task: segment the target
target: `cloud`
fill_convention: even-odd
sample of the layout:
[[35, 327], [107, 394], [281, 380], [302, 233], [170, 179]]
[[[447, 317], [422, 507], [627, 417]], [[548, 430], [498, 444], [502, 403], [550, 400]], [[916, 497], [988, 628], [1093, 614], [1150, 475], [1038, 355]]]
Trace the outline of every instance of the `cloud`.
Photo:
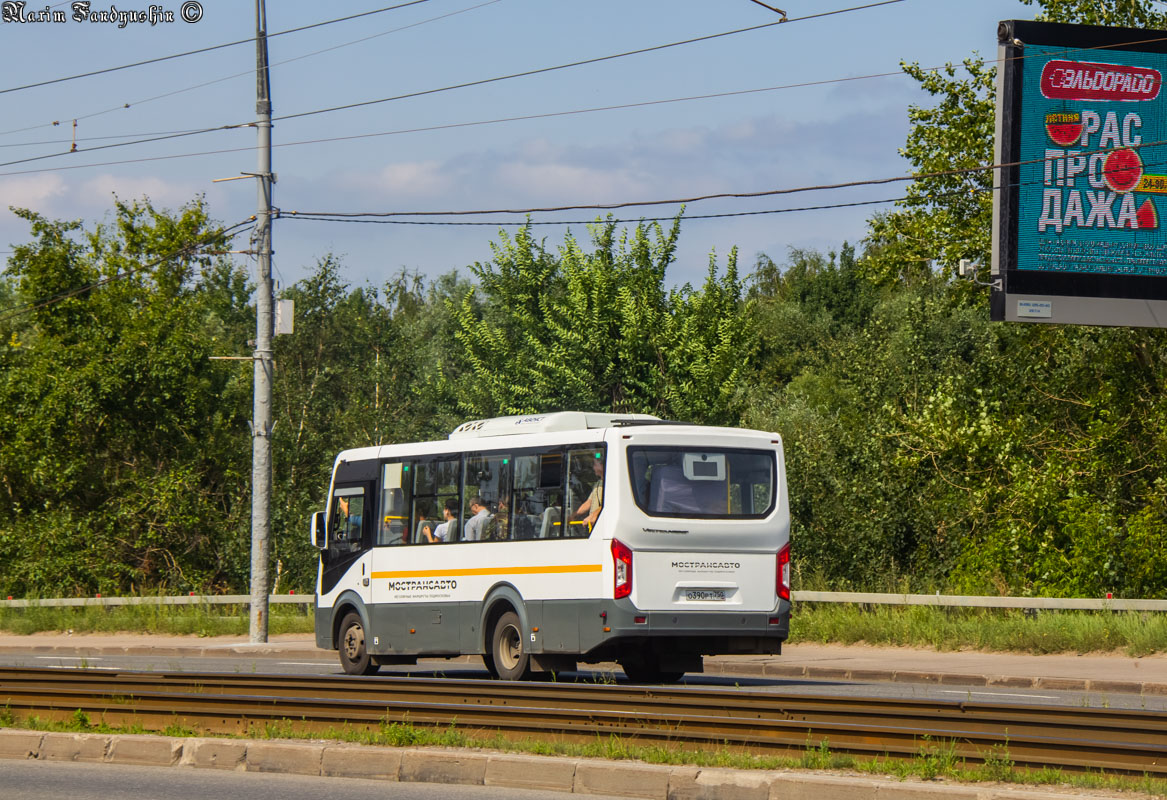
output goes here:
[[190, 201], [200, 192], [192, 183], [175, 182], [152, 176], [118, 176], [103, 174], [89, 179], [78, 185], [74, 191], [75, 199], [81, 207], [90, 210], [108, 211], [111, 207], [114, 194], [123, 201], [132, 201], [146, 197], [158, 208], [176, 208]]
[[[339, 211], [378, 211], [516, 208], [679, 198], [726, 192], [753, 192], [903, 175], [907, 168], [897, 152], [909, 129], [903, 106], [868, 109], [857, 103], [841, 116], [824, 119], [783, 112], [712, 124], [707, 121], [658, 131], [609, 130], [603, 139], [581, 142], [536, 135], [504, 145], [466, 150], [446, 157], [386, 162], [364, 174], [353, 171], [285, 181], [281, 200], [285, 208], [311, 207]], [[762, 250], [781, 261], [790, 247], [837, 249], [843, 240], [858, 241], [875, 206], [847, 208], [685, 222], [673, 281], [702, 280], [711, 249], [723, 255], [739, 244], [743, 265], [752, 264], [754, 254]], [[486, 243], [495, 233], [489, 228], [420, 228], [347, 225], [342, 242], [357, 275], [368, 269], [380, 276], [382, 263], [407, 264], [431, 275], [488, 256]], [[890, 198], [903, 191], [896, 185], [687, 204], [686, 215], [752, 212]], [[614, 212], [621, 219], [672, 215], [673, 206], [636, 206]], [[539, 230], [553, 244], [564, 230], [550, 226]], [[584, 210], [560, 218], [587, 219], [603, 213]], [[311, 232], [314, 237], [332, 235], [326, 227]], [[458, 256], [448, 257], [454, 242], [461, 242]]]
[[567, 197], [583, 198], [591, 202], [600, 202], [612, 198], [645, 197], [649, 189], [643, 177], [622, 169], [607, 169], [553, 160], [541, 163], [525, 163], [515, 160], [500, 165], [494, 170], [498, 184], [510, 190], [509, 195], [564, 202]]
[[58, 174], [41, 174], [0, 179], [0, 194], [4, 207], [28, 208], [39, 211], [47, 206], [51, 206], [55, 199], [66, 196], [67, 190], [64, 179]]
[[342, 175], [341, 182], [361, 193], [371, 197], [392, 198], [395, 203], [405, 199], [431, 199], [449, 192], [455, 179], [448, 166], [435, 160], [411, 162], [396, 162], [387, 164], [371, 174], [350, 172]]

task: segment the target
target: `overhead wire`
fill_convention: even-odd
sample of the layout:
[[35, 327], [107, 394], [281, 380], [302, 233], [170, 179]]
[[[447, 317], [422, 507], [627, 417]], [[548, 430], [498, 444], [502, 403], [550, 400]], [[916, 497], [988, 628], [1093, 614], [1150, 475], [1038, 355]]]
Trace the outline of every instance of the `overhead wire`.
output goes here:
[[603, 56], [580, 60], [563, 64], [467, 82], [440, 88], [414, 92], [274, 117], [273, 122], [294, 119], [407, 99], [541, 74], [623, 58], [760, 30], [776, 26], [805, 21], [899, 3], [905, 0], [881, 0], [868, 4], [807, 15], [689, 39]]
[[[339, 136], [318, 138], [273, 144], [273, 148], [289, 147], [409, 134], [559, 117], [720, 98], [816, 86], [881, 77], [904, 77], [905, 73], [900, 70], [889, 72], [789, 84], [657, 100], [643, 101], [579, 109], [489, 119]], [[0, 176], [15, 175], [150, 161], [253, 150], [253, 146], [176, 154], [113, 162], [108, 162], [20, 171], [0, 172]], [[184, 131], [158, 132], [159, 135], [188, 133]]]
[[[516, 73], [367, 101], [273, 117], [272, 122], [283, 121], [434, 94], [598, 63], [758, 30], [778, 25], [805, 21], [899, 3], [906, 0], [880, 0], [875, 2], [843, 9], [838, 9], [740, 29], [614, 54]], [[76, 149], [66, 153], [55, 153], [4, 162], [0, 162], [0, 167], [9, 166], [84, 152], [127, 146], [244, 127], [254, 125], [253, 121], [216, 126], [162, 136]]]
[[[321, 138], [274, 144], [273, 148], [351, 140], [409, 133], [426, 132], [463, 127], [564, 116], [733, 96], [862, 80], [907, 75], [901, 70], [864, 75], [802, 82], [770, 87], [731, 91], [653, 101], [644, 101], [583, 109], [515, 116], [489, 120], [447, 124], [364, 134]], [[65, 167], [18, 171], [0, 172], [0, 176], [18, 175], [81, 168], [107, 166], [247, 151], [253, 147], [240, 147], [109, 162], [103, 162]], [[250, 126], [252, 121], [229, 126], [170, 132], [143, 142]], [[1141, 40], [1134, 44], [1144, 44], [1167, 41], [1167, 37], [1160, 36]], [[994, 59], [987, 62], [998, 64], [1012, 60], [1023, 60], [1027, 56], [1021, 55], [1002, 59]], [[107, 145], [102, 148], [85, 148], [74, 152], [80, 152], [138, 143], [127, 142], [116, 145]], [[947, 67], [930, 67], [923, 70], [929, 72], [937, 72]], [[25, 162], [19, 161], [0, 163], [0, 168]], [[429, 92], [445, 91], [453, 87], [446, 87]], [[1098, 46], [1084, 49], [1099, 49], [1105, 46]], [[50, 158], [52, 154], [38, 158]]]
[[565, 225], [588, 225], [598, 223], [628, 224], [633, 223], [670, 221], [680, 216], [687, 221], [770, 215], [888, 204], [908, 199], [907, 197], [881, 199], [778, 209], [729, 212], [696, 215], [680, 214], [663, 217], [644, 217], [623, 219], [611, 218], [599, 218], [587, 220], [542, 220], [504, 221], [449, 221], [386, 219], [361, 219], [332, 216], [316, 216], [295, 212], [281, 212], [280, 218], [299, 220], [344, 223], [435, 226], [479, 226], [514, 227]]
[[[357, 39], [271, 63], [269, 67], [274, 68], [347, 47], [458, 15], [500, 2], [502, 0], [487, 0], [476, 5], [454, 11]], [[254, 76], [254, 70], [248, 70], [135, 101], [123, 103], [103, 110], [70, 118], [77, 121], [95, 118], [103, 115], [136, 107], [149, 103], [241, 77]], [[60, 125], [60, 120], [4, 131], [0, 131], [0, 136]], [[104, 138], [123, 138], [121, 137], [91, 137], [83, 139], [52, 140], [38, 143], [28, 143], [28, 147], [37, 144], [68, 143], [75, 141], [87, 141]], [[124, 138], [149, 134], [125, 134]], [[16, 146], [18, 145], [0, 145], [0, 147]]]
[[[670, 205], [682, 206], [711, 200], [746, 199], [871, 186], [938, 178], [969, 176], [993, 170], [1030, 166], [1046, 162], [1048, 158], [1044, 157], [1004, 163], [983, 164], [970, 167], [863, 180], [747, 192], [717, 193], [681, 198], [596, 204], [582, 204], [514, 209], [500, 209], [372, 212], [280, 211], [280, 217], [291, 219], [302, 218], [320, 221], [397, 222], [404, 224], [428, 224], [424, 221], [400, 219], [404, 217], [435, 217], [478, 216], [490, 214], [524, 215], [586, 210], [609, 211], [635, 207]], [[950, 192], [932, 193], [923, 197], [909, 195], [897, 198], [753, 212], [726, 212], [722, 214], [685, 217], [694, 219], [783, 213], [888, 203], [914, 199], [930, 201], [937, 198], [996, 191], [997, 187], [965, 186]], [[1043, 185], [1046, 178], [1010, 183], [1006, 189]], [[1129, 146], [1131, 150], [1167, 145], [1167, 138]], [[1109, 148], [1079, 151], [1075, 157], [1085, 157], [1110, 152]], [[522, 224], [513, 222], [471, 223], [452, 223], [448, 224], [488, 224], [505, 225]], [[542, 224], [579, 224], [583, 223], [554, 220]]]
[[[0, 95], [40, 87], [162, 62], [254, 42], [256, 37], [243, 39], [121, 65], [8, 88], [0, 90]], [[276, 32], [267, 35], [268, 39], [346, 21], [429, 2], [429, 0], [411, 0], [397, 5], [390, 6]]]

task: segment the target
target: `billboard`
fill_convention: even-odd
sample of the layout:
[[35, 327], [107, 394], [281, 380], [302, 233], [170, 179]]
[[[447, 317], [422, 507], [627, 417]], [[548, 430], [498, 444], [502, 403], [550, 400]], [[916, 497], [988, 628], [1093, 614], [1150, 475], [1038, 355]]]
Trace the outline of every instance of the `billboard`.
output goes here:
[[999, 56], [994, 207], [991, 317], [996, 320], [1073, 324], [1167, 327], [1167, 95], [1162, 86], [1167, 70], [1167, 31], [1155, 31], [1005, 20], [998, 29]]

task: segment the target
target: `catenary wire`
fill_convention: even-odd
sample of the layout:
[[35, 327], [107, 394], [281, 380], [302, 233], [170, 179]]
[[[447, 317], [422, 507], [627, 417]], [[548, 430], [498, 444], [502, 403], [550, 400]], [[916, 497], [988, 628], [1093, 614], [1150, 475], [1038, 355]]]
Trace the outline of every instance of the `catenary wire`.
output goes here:
[[[152, 64], [254, 42], [255, 37], [239, 40], [140, 61], [132, 63], [8, 88], [0, 90], [0, 95], [74, 80]], [[420, 4], [430, 0], [409, 0], [411, 1], [396, 5], [311, 24], [266, 35], [268, 39], [283, 35], [300, 32], [311, 29]]]
[[[680, 216], [687, 221], [770, 215], [888, 204], [908, 199], [905, 195], [901, 197], [778, 209], [695, 215], [681, 214], [664, 217], [644, 217], [632, 219], [600, 218], [588, 220], [538, 220], [512, 221], [452, 221], [340, 218], [333, 216], [313, 216], [292, 212], [281, 212], [280, 219], [286, 219], [342, 223], [437, 226], [481, 226], [512, 227], [570, 225], [588, 225], [597, 223], [628, 224], [643, 222], [655, 222], [670, 221]], [[956, 192], [952, 194], [965, 194], [965, 192]]]
[[716, 39], [759, 30], [775, 26], [853, 12], [898, 3], [905, 0], [882, 0], [868, 4], [823, 12], [758, 25], [625, 52], [576, 61], [563, 64], [467, 82], [450, 86], [398, 95], [274, 117], [273, 122], [351, 109], [482, 85], [608, 61]]
[[[450, 211], [352, 212], [282, 212], [290, 217], [298, 214], [338, 218], [368, 216], [383, 218], [409, 216], [465, 216], [489, 214], [516, 214], [547, 213], [576, 210], [613, 210], [635, 206], [676, 205], [719, 199], [742, 199], [775, 196], [817, 191], [826, 191], [922, 180], [926, 179], [969, 175], [999, 169], [1042, 163], [1047, 160], [1043, 157], [1006, 163], [981, 164], [971, 167], [835, 183], [736, 193], [719, 193], [683, 198], [598, 204], [588, 204], [516, 209], [489, 209]], [[1166, 139], [1142, 143], [1130, 149], [1167, 145]], [[1086, 156], [1107, 151], [1099, 149], [1094, 151], [1084, 151], [1080, 155]], [[136, 159], [129, 162], [111, 162], [112, 164], [131, 163], [150, 159]], [[1, 177], [23, 172], [0, 173]]]
[[[874, 3], [812, 14], [801, 17], [744, 28], [636, 50], [517, 73], [400, 95], [287, 115], [273, 117], [272, 122], [283, 121], [439, 93], [607, 61], [757, 30], [779, 25], [831, 16], [899, 3], [905, 0], [882, 0]], [[127, 146], [250, 126], [255, 122], [248, 122], [210, 127], [163, 136], [82, 148], [66, 153], [53, 153], [0, 163], [0, 167], [10, 166], [85, 152]]]
[[[748, 94], [871, 79], [907, 75], [902, 69], [889, 72], [872, 73], [865, 75], [802, 82], [772, 87], [722, 92], [696, 96], [639, 102], [559, 112], [551, 112], [463, 123], [454, 123], [393, 131], [322, 138], [272, 145], [278, 147], [352, 140], [405, 133], [426, 132], [463, 127], [546, 118], [610, 110], [615, 110]], [[78, 168], [107, 166], [159, 160], [246, 151], [254, 148], [242, 147], [145, 158], [114, 162], [105, 162], [67, 167], [0, 173], [0, 175], [16, 175]], [[248, 127], [253, 123], [249, 122], [230, 126], [159, 133], [158, 138], [191, 135], [239, 127]], [[1020, 55], [1007, 58], [990, 60], [983, 63], [1000, 63], [1023, 60], [1028, 56]], [[1155, 37], [1138, 41], [1133, 44], [1146, 44], [1167, 41], [1167, 37]], [[938, 72], [953, 65], [922, 68], [926, 72]], [[0, 164], [0, 166], [8, 166], [23, 162], [15, 161]], [[85, 152], [100, 148], [86, 148], [75, 152]], [[122, 137], [113, 136], [109, 137], [95, 137], [91, 140]], [[41, 159], [63, 154], [41, 155]], [[1104, 46], [1075, 49], [1104, 49]], [[454, 87], [432, 90], [432, 92], [443, 91]], [[146, 139], [145, 141], [155, 141], [159, 139]], [[121, 144], [133, 144], [137, 142], [127, 142]], [[144, 134], [126, 134], [130, 136]], [[297, 58], [306, 57], [312, 53]]]
[[[487, 0], [476, 5], [440, 15], [340, 44], [271, 63], [269, 67], [274, 68], [406, 30], [465, 13], [500, 2], [503, 0]], [[75, 121], [90, 119], [107, 114], [132, 108], [187, 92], [246, 76], [254, 76], [254, 70], [248, 70], [157, 95], [137, 101], [123, 103], [104, 110], [69, 118]], [[51, 122], [0, 132], [0, 136], [60, 125], [60, 119]], [[130, 138], [134, 136], [151, 135], [138, 133], [119, 136], [84, 138], [75, 141], [88, 141], [106, 138]], [[73, 139], [66, 139], [27, 144], [71, 143]], [[19, 146], [17, 145], [0, 145], [0, 147]], [[164, 133], [175, 133], [178, 131], [168, 131]]]
[[[318, 138], [273, 144], [273, 147], [287, 147], [426, 132], [568, 116], [721, 98], [840, 83], [882, 77], [907, 77], [901, 69], [888, 72], [788, 84], [655, 100], [642, 101], [578, 109], [445, 124], [341, 136]], [[195, 132], [191, 131], [160, 131], [149, 134], [129, 134], [140, 136], [146, 135], [162, 136]], [[155, 157], [143, 160], [158, 160], [206, 154], [194, 153]], [[255, 148], [247, 147], [210, 151], [214, 153], [240, 152]], [[94, 141], [113, 138], [124, 138], [121, 136], [81, 138], [77, 141]], [[31, 143], [0, 145], [0, 147], [29, 146], [54, 142]], [[73, 168], [88, 166], [105, 166], [109, 164], [77, 165]], [[34, 172], [51, 171], [57, 168], [50, 168]], [[59, 140], [54, 143], [65, 143], [72, 140]]]

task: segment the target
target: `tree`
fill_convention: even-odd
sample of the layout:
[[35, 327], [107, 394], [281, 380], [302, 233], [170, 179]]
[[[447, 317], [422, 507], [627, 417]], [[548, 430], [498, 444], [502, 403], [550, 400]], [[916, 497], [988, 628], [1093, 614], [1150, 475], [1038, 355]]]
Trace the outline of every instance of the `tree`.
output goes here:
[[230, 582], [246, 564], [232, 561], [230, 544], [246, 517], [237, 482], [245, 454], [230, 429], [245, 430], [244, 385], [231, 369], [208, 359], [217, 348], [242, 343], [238, 315], [221, 313], [247, 295], [245, 278], [226, 262], [200, 254], [199, 247], [224, 245], [199, 200], [173, 214], [156, 210], [148, 203], [117, 203], [113, 222], [86, 232], [78, 222], [53, 222], [29, 211], [16, 212], [30, 224], [35, 241], [16, 247], [5, 276], [16, 305], [7, 320], [10, 330], [0, 362], [0, 482], [11, 501], [0, 513], [0, 580], [12, 593], [32, 590], [88, 593], [142, 586], [206, 588]]
[[307, 515], [323, 507], [335, 455], [343, 449], [441, 437], [455, 426], [451, 400], [443, 393], [450, 383], [441, 376], [443, 354], [453, 343], [445, 302], [468, 291], [454, 276], [447, 276], [427, 293], [419, 276], [402, 272], [379, 290], [367, 286], [351, 288], [341, 278], [341, 264], [331, 255], [319, 261], [314, 272], [284, 293], [295, 302], [297, 321], [294, 335], [278, 337], [274, 345], [277, 366], [274, 390], [279, 421], [273, 432], [274, 489], [272, 557], [280, 584], [309, 590], [315, 579], [315, 553], [305, 545]]
[[734, 252], [722, 278], [713, 259], [701, 291], [687, 285], [667, 293], [664, 276], [675, 255], [679, 217], [668, 232], [657, 225], [640, 225], [617, 236], [615, 223], [598, 223], [591, 228], [592, 252], [586, 252], [570, 234], [557, 253], [551, 253], [524, 228], [492, 245], [494, 260], [471, 268], [480, 285], [453, 308], [464, 371], [457, 389], [460, 405], [470, 415], [489, 416], [571, 409], [653, 413], [696, 421], [726, 421], [734, 417], [730, 408], [740, 369], [751, 345], [750, 317], [745, 312]]

